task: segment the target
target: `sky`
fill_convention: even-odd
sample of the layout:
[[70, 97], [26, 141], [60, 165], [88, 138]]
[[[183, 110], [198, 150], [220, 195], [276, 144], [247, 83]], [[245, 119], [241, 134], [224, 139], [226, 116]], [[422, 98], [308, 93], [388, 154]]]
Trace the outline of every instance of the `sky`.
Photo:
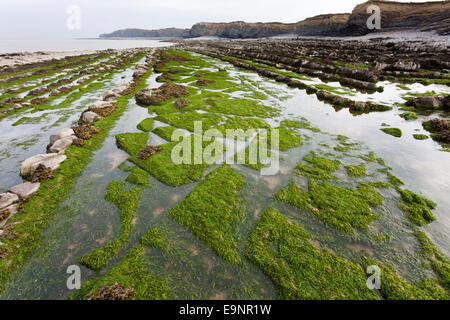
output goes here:
[[[190, 28], [195, 22], [226, 22], [235, 21], [258, 22], [277, 22], [293, 23], [318, 14], [351, 12], [353, 8], [364, 0], [189, 0], [0, 0], [0, 39], [51, 39], [74, 38], [96, 38], [100, 34], [126, 28], [156, 29], [169, 27]], [[426, 0], [414, 0], [414, 2], [426, 2]], [[412, 0], [398, 0], [402, 2], [409, 2]]]

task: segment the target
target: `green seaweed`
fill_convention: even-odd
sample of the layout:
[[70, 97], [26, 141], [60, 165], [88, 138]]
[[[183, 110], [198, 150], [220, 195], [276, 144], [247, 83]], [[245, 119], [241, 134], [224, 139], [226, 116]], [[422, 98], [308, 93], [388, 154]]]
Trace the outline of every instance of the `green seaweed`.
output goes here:
[[280, 299], [298, 300], [313, 299], [379, 299], [376, 293], [366, 287], [366, 277], [362, 269], [356, 264], [329, 252], [324, 248], [318, 248], [312, 244], [311, 236], [298, 225], [289, 221], [273, 208], [269, 208], [263, 213], [254, 229], [250, 233], [247, 244], [246, 253], [250, 260], [263, 270], [266, 275], [275, 283]]
[[239, 192], [243, 186], [243, 177], [227, 165], [223, 165], [207, 175], [205, 179], [198, 184], [194, 190], [175, 207], [169, 211], [168, 216], [184, 226], [214, 249], [220, 257], [232, 263], [241, 263], [241, 258], [237, 251], [237, 241], [236, 236], [233, 231], [233, 225], [242, 219], [242, 213], [238, 210], [237, 205], [239, 201]]
[[308, 185], [308, 191], [303, 190], [293, 180], [288, 187], [279, 191], [276, 195], [277, 200], [282, 201], [306, 211], [332, 227], [345, 233], [350, 234], [354, 234], [354, 228], [359, 228], [363, 230], [367, 230], [370, 223], [378, 217], [370, 209], [381, 204], [384, 198], [371, 186], [366, 184], [359, 184], [357, 189], [334, 186], [330, 185], [325, 182], [319, 183], [310, 178]]

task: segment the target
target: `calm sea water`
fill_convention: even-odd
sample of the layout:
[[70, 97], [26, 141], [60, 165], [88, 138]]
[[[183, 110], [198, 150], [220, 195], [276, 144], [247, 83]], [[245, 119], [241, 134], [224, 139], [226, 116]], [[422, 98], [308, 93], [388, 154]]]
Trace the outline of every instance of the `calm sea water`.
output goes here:
[[92, 50], [117, 49], [122, 49], [144, 47], [155, 47], [170, 46], [170, 43], [152, 39], [72, 39], [62, 39], [58, 40], [38, 39], [32, 39], [28, 40], [24, 39], [0, 39], [0, 53], [26, 52], [47, 51], [54, 51], [58, 52], [69, 51]]

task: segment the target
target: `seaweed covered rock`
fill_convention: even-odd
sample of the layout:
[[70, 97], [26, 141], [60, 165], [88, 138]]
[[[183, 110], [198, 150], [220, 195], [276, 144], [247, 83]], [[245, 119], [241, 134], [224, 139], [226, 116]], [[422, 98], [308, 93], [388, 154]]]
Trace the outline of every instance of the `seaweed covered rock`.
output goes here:
[[72, 127], [76, 137], [83, 140], [87, 140], [91, 139], [93, 135], [97, 134], [99, 131], [98, 129], [94, 127], [90, 124], [83, 124], [76, 127]]
[[34, 171], [32, 175], [26, 178], [26, 180], [33, 183], [42, 182], [53, 179], [55, 176], [55, 171], [45, 166], [44, 164], [40, 163]]
[[431, 137], [435, 140], [440, 142], [449, 143], [450, 143], [450, 125], [449, 120], [435, 118], [435, 119], [430, 120], [428, 121], [424, 121], [422, 124], [425, 130], [430, 131], [428, 132], [432, 133]]
[[92, 111], [93, 112], [100, 116], [104, 117], [108, 116], [112, 114], [116, 108], [117, 104], [114, 100], [114, 102], [110, 101], [98, 101], [88, 106], [88, 111]]
[[183, 86], [172, 83], [165, 83], [158, 88], [153, 90], [149, 89], [144, 89], [136, 93], [136, 101], [141, 104], [146, 105], [158, 105], [164, 102], [173, 97], [177, 98], [183, 95], [187, 94], [185, 87]]
[[133, 288], [125, 288], [117, 283], [113, 284], [115, 285], [101, 287], [99, 290], [92, 294], [87, 297], [88, 300], [129, 300], [132, 298], [132, 294], [134, 290]]
[[425, 96], [423, 97], [419, 97], [410, 99], [404, 104], [407, 106], [416, 107], [414, 108], [423, 109], [438, 109], [443, 101], [443, 97], [433, 96]]
[[177, 109], [182, 109], [188, 105], [190, 104], [190, 100], [186, 98], [179, 98], [181, 99], [177, 99], [174, 104]]
[[154, 146], [148, 145], [144, 150], [140, 151], [138, 157], [143, 160], [147, 159], [151, 156], [161, 151], [162, 151], [162, 147], [158, 146]]

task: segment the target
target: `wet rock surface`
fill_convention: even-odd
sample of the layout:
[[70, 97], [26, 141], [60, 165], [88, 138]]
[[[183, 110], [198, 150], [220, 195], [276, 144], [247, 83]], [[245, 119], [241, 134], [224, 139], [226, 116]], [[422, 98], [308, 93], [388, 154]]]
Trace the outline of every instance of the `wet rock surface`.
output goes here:
[[162, 103], [173, 97], [177, 98], [183, 95], [187, 94], [186, 90], [184, 86], [172, 83], [165, 83], [158, 88], [153, 90], [148, 89], [144, 89], [140, 91], [136, 94], [136, 102], [145, 105], [157, 105]]
[[157, 146], [153, 146], [149, 145], [144, 150], [140, 151], [138, 156], [139, 158], [144, 160], [149, 158], [151, 156], [161, 151], [162, 151], [162, 147]]
[[34, 194], [39, 190], [40, 184], [41, 183], [37, 183], [25, 182], [25, 183], [15, 186], [10, 189], [10, 193], [11, 192], [17, 195], [21, 198], [27, 198]]
[[88, 300], [129, 300], [132, 298], [132, 294], [134, 290], [133, 288], [126, 288], [116, 283], [114, 285], [101, 287], [98, 291], [92, 294], [87, 297]]

